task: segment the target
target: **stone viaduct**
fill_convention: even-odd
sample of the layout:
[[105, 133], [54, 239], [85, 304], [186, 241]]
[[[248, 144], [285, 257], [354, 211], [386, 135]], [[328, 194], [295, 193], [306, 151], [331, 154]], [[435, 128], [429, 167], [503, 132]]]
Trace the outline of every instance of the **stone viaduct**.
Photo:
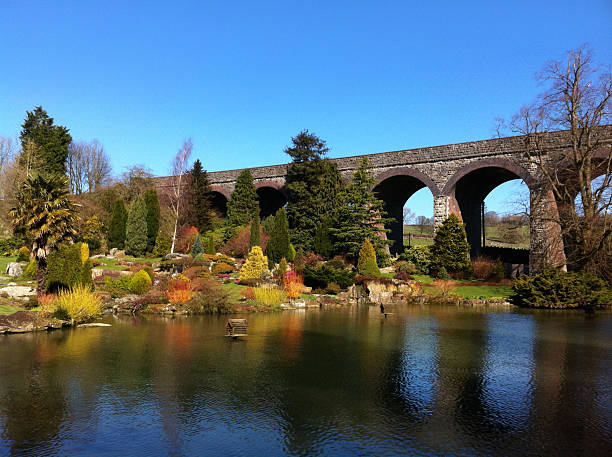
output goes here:
[[[482, 228], [481, 208], [485, 197], [500, 184], [515, 179], [523, 179], [530, 191], [530, 239], [529, 266], [531, 271], [537, 271], [546, 266], [564, 264], [564, 258], [559, 227], [551, 220], [556, 212], [556, 205], [551, 192], [547, 190], [536, 166], [525, 155], [525, 137], [516, 136], [502, 138], [330, 159], [337, 164], [344, 180], [350, 180], [362, 157], [368, 156], [371, 166], [370, 171], [375, 180], [373, 190], [385, 203], [387, 212], [394, 220], [387, 228], [391, 230], [386, 236], [394, 242], [390, 250], [395, 254], [403, 249], [403, 205], [419, 189], [426, 187], [432, 192], [434, 203], [434, 226], [438, 225], [452, 212], [460, 216], [466, 225], [466, 232], [472, 255], [483, 253], [481, 232]], [[260, 200], [261, 213], [263, 217], [273, 213], [287, 202], [286, 194], [284, 189], [287, 164], [250, 168]], [[214, 206], [219, 212], [224, 212], [238, 176], [243, 169], [209, 172], [214, 198]], [[544, 150], [558, 153], [569, 147], [567, 136], [562, 132], [546, 134]], [[605, 126], [602, 154], [609, 155], [612, 147], [612, 126]], [[158, 178], [158, 187], [167, 187], [167, 178]], [[508, 261], [512, 263], [527, 263], [523, 261]]]

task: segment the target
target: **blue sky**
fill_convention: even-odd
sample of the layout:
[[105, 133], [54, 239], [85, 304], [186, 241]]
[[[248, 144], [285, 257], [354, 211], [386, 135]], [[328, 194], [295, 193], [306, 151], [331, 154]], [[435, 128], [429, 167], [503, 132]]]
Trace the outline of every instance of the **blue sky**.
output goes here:
[[[612, 63], [612, 4], [611, 0], [478, 2], [350, 1], [165, 1], [49, 1], [1, 0], [2, 38], [0, 42], [0, 135], [17, 136], [26, 111], [41, 104], [58, 123], [67, 126], [76, 140], [98, 139], [110, 154], [116, 174], [132, 164], [145, 164], [157, 174], [168, 174], [170, 160], [185, 137], [193, 137], [195, 154], [209, 171], [287, 162], [283, 149], [295, 134], [306, 127], [327, 141], [333, 157], [491, 138], [496, 116], [508, 117], [542, 90], [533, 76], [547, 60], [562, 58], [565, 51], [589, 42], [599, 63]], [[503, 208], [505, 191], [488, 206]], [[417, 214], [432, 213], [427, 203], [415, 206]]]

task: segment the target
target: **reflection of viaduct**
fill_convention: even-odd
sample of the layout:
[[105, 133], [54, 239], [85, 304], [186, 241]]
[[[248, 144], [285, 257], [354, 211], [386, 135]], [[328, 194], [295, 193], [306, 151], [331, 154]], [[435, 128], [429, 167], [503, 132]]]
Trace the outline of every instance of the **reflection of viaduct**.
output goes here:
[[[450, 212], [458, 214], [466, 225], [467, 236], [474, 256], [481, 252], [481, 205], [487, 195], [497, 186], [512, 179], [522, 179], [530, 189], [531, 222], [530, 231], [531, 252], [529, 262], [533, 272], [545, 265], [564, 263], [558, 228], [550, 220], [551, 211], [556, 212], [556, 205], [550, 192], [546, 191], [536, 166], [528, 161], [524, 153], [525, 137], [508, 137], [495, 139], [439, 146], [370, 154], [371, 172], [375, 180], [374, 190], [385, 203], [387, 212], [394, 220], [387, 228], [391, 229], [388, 237], [394, 242], [392, 253], [402, 249], [403, 237], [402, 224], [404, 204], [415, 192], [424, 187], [428, 187], [434, 198], [434, 222], [437, 226]], [[287, 202], [284, 188], [287, 164], [279, 165], [251, 168], [260, 201], [262, 216], [270, 215]], [[209, 172], [214, 194], [214, 206], [223, 213], [241, 169]], [[350, 180], [363, 155], [341, 158], [329, 159], [336, 162], [344, 180]], [[548, 135], [544, 140], [545, 150], [558, 151], [568, 148], [567, 137], [561, 132]], [[610, 154], [609, 148], [612, 143], [612, 126], [606, 126], [604, 133], [606, 147], [602, 154]], [[158, 187], [164, 187], [164, 178], [159, 178]]]

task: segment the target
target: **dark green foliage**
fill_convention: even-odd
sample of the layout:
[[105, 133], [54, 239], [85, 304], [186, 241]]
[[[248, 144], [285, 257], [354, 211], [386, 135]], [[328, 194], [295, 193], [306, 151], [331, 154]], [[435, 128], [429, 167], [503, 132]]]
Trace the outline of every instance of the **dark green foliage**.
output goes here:
[[326, 264], [320, 266], [315, 268], [305, 266], [303, 271], [304, 279], [304, 284], [315, 289], [325, 289], [331, 283], [336, 283], [342, 288], [346, 288], [353, 284], [355, 276], [354, 273], [343, 268], [333, 268]]
[[282, 284], [284, 280], [285, 275], [287, 271], [287, 262], [285, 258], [282, 258], [276, 271], [276, 276], [277, 276], [279, 280], [279, 284], [283, 285]]
[[582, 307], [612, 304], [612, 289], [608, 283], [592, 274], [584, 273], [567, 273], [557, 270], [549, 270], [531, 277], [523, 276], [515, 281], [512, 288], [513, 292], [509, 299], [513, 304], [523, 307], [551, 308]]
[[144, 198], [146, 206], [147, 239], [147, 245], [146, 252], [153, 252], [160, 225], [160, 207], [157, 192], [156, 190], [151, 188], [146, 191], [144, 195]]
[[193, 244], [191, 251], [191, 255], [194, 259], [198, 254], [200, 254], [204, 253], [204, 249], [202, 245], [200, 234], [198, 233]]
[[305, 267], [305, 263], [303, 249], [299, 248], [296, 253], [293, 262], [293, 266], [294, 270], [298, 273], [302, 273]]
[[341, 177], [336, 164], [323, 158], [328, 150], [324, 142], [306, 130], [292, 138], [292, 145], [284, 150], [293, 160], [287, 170], [286, 188], [288, 196], [287, 217], [291, 231], [291, 241], [297, 248], [301, 247], [306, 251], [313, 250], [316, 229], [324, 218], [334, 214], [341, 203], [340, 196], [343, 185]]
[[37, 267], [37, 263], [35, 259], [32, 259], [24, 269], [22, 274], [19, 277], [20, 280], [32, 280], [36, 278]]
[[346, 187], [342, 194], [342, 206], [338, 209], [335, 226], [331, 230], [334, 241], [334, 249], [336, 253], [346, 254], [349, 259], [356, 260], [365, 239], [369, 239], [375, 250], [379, 264], [386, 260], [385, 252], [389, 242], [380, 236], [389, 230], [381, 228], [392, 220], [386, 217], [383, 201], [377, 198], [371, 191], [375, 181], [369, 174], [370, 165], [367, 156], [361, 160], [360, 167], [355, 171], [351, 184]]
[[263, 219], [263, 220], [261, 224], [265, 233], [269, 235], [272, 233], [274, 226], [274, 215], [270, 215]]
[[145, 201], [141, 196], [134, 201], [129, 211], [126, 226], [126, 238], [125, 245], [126, 253], [135, 257], [139, 257], [145, 254], [147, 246], [147, 220], [146, 222], [147, 210]]
[[443, 267], [450, 272], [457, 272], [459, 271], [470, 272], [472, 267], [469, 255], [470, 248], [466, 238], [464, 226], [456, 214], [451, 213], [436, 230], [434, 238], [434, 244], [431, 249], [432, 259], [436, 269]]
[[376, 258], [376, 254], [373, 246], [367, 238], [363, 244], [359, 252], [358, 264], [357, 268], [360, 275], [367, 276], [380, 276], [380, 271], [377, 265]]
[[206, 171], [202, 167], [200, 160], [198, 158], [195, 162], [191, 171], [191, 185], [190, 187], [192, 196], [191, 201], [193, 220], [193, 224], [197, 227], [199, 232], [202, 233], [212, 229], [211, 189], [209, 179]]
[[284, 208], [280, 208], [275, 215], [274, 223], [274, 227], [267, 244], [266, 253], [270, 262], [275, 263], [280, 262], [282, 258], [287, 258], [289, 251], [289, 229], [285, 211]]
[[314, 244], [314, 252], [321, 255], [324, 259], [328, 259], [332, 256], [333, 252], [333, 248], [332, 242], [330, 238], [330, 229], [331, 221], [326, 217], [318, 226], [315, 233]]
[[500, 281], [505, 278], [506, 274], [506, 272], [502, 262], [498, 259], [495, 263], [493, 270], [489, 279], [495, 281]]
[[116, 199], [113, 205], [108, 231], [108, 245], [109, 249], [116, 248], [123, 249], [125, 244], [127, 213], [124, 203], [122, 199]]
[[254, 246], [261, 246], [261, 234], [259, 208], [258, 206], [255, 214], [255, 218], [254, 218], [250, 228], [250, 249]]
[[406, 248], [404, 252], [400, 255], [400, 259], [411, 263], [415, 265], [417, 269], [418, 273], [425, 274], [429, 274], [432, 261], [432, 256], [430, 246], [413, 246], [409, 248]]
[[170, 252], [172, 241], [171, 237], [167, 235], [160, 231], [157, 236], [155, 245], [153, 253], [156, 257], [164, 257]]
[[91, 283], [91, 272], [92, 264], [90, 260], [83, 263], [81, 257], [81, 250], [80, 243], [75, 244], [64, 245], [49, 254], [47, 261], [47, 268], [45, 285], [48, 292], [56, 293], [58, 291], [64, 289], [68, 289], [78, 284], [86, 285]]
[[231, 197], [227, 204], [227, 220], [229, 225], [234, 227], [247, 225], [256, 215], [258, 198], [251, 173], [248, 169], [241, 172], [237, 179], [234, 192], [232, 192]]
[[215, 249], [214, 237], [210, 234], [207, 238], [205, 254], [214, 255], [216, 254]]
[[8, 256], [13, 255], [14, 251], [27, 244], [24, 239], [20, 236], [13, 236], [0, 240], [0, 255], [4, 256]]
[[18, 159], [19, 165], [25, 168], [30, 168], [39, 173], [49, 176], [66, 175], [66, 162], [68, 154], [68, 147], [72, 140], [68, 128], [54, 125], [54, 121], [40, 105], [32, 111], [27, 111], [20, 135], [22, 146], [22, 152]]
[[289, 262], [293, 262], [295, 258], [296, 252], [294, 246], [290, 242], [289, 246], [289, 250], [287, 260]]

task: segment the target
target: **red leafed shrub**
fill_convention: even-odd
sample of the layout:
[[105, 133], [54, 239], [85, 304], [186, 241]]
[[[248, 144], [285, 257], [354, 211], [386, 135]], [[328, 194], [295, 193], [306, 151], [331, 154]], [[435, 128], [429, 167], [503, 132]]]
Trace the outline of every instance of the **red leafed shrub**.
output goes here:
[[209, 269], [201, 266], [195, 266], [187, 269], [182, 272], [182, 275], [193, 281], [195, 278], [209, 274]]
[[191, 282], [188, 278], [179, 276], [178, 277], [171, 279], [168, 284], [168, 291], [186, 290], [189, 291], [191, 286], [190, 283]]
[[477, 257], [472, 261], [473, 271], [474, 276], [478, 279], [488, 279], [492, 274], [495, 267], [495, 262], [492, 260], [485, 257]]
[[198, 277], [191, 281], [190, 287], [193, 292], [209, 293], [210, 292], [221, 288], [221, 284], [216, 280], [209, 276], [207, 277]]
[[198, 231], [196, 227], [189, 227], [182, 229], [178, 237], [177, 244], [177, 250], [184, 253], [189, 253], [197, 235]]
[[250, 300], [254, 300], [255, 298], [255, 293], [253, 288], [251, 287], [246, 287], [244, 294], [245, 299]]
[[229, 265], [226, 263], [222, 262], [218, 262], [213, 266], [212, 273], [215, 274], [227, 274], [233, 272], [234, 269], [233, 266]]
[[320, 255], [309, 251], [309, 252], [304, 255], [304, 262], [307, 266], [311, 267], [315, 267], [323, 263], [323, 257]]
[[242, 229], [224, 245], [221, 249], [221, 253], [235, 257], [245, 257], [248, 253], [250, 249], [250, 225], [248, 225]]

